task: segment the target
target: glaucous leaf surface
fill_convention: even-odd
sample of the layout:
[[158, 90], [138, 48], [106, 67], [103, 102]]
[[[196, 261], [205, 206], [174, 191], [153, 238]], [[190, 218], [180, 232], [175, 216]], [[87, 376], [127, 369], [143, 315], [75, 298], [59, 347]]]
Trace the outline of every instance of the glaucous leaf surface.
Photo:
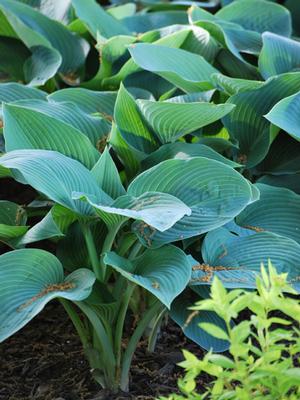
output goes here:
[[0, 299], [0, 341], [4, 340], [19, 330], [38, 314], [51, 299], [61, 297], [66, 299], [79, 301], [84, 299], [89, 296], [95, 279], [94, 274], [90, 271], [83, 268], [77, 270], [64, 279], [63, 267], [57, 258], [53, 255], [43, 250], [35, 249], [24, 249], [6, 253], [0, 256], [0, 280], [1, 284]]
[[137, 222], [133, 224], [134, 231], [145, 246], [160, 246], [164, 243], [168, 243], [199, 235], [209, 231], [228, 222], [237, 215], [249, 204], [258, 199], [258, 191], [245, 179], [238, 173], [231, 168], [217, 161], [203, 157], [197, 157], [186, 160], [176, 159], [163, 161], [159, 164], [140, 174], [128, 187], [128, 194], [138, 196], [149, 191], [157, 191], [175, 196], [186, 204], [192, 211], [191, 215], [183, 218], [170, 229], [164, 232], [158, 232], [153, 228]]
[[153, 250], [148, 250], [141, 256], [132, 261], [123, 258], [112, 252], [106, 254], [105, 258], [105, 262], [112, 267], [130, 281], [138, 285], [143, 287], [150, 292], [156, 297], [169, 309], [172, 302], [185, 288], [191, 276], [191, 269], [188, 260], [183, 251], [176, 247], [172, 246], [166, 246], [159, 249]]

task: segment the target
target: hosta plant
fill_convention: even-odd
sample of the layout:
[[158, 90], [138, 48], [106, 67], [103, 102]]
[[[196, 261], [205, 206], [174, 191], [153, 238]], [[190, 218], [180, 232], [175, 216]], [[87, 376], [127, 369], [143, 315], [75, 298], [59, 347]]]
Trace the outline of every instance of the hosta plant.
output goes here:
[[[182, 395], [172, 395], [168, 398], [161, 398], [161, 400], [190, 400], [219, 399], [246, 400], [250, 399], [295, 400], [300, 397], [300, 370], [299, 366], [300, 340], [299, 324], [300, 320], [300, 303], [298, 299], [289, 297], [289, 294], [296, 294], [295, 290], [286, 282], [286, 274], [277, 274], [275, 269], [270, 263], [268, 272], [262, 266], [262, 276], [257, 278], [257, 291], [250, 292], [237, 289], [228, 292], [216, 277], [211, 286], [210, 298], [198, 302], [192, 309], [197, 313], [214, 310], [224, 320], [226, 331], [220, 330], [218, 326], [208, 323], [201, 323], [200, 327], [216, 337], [228, 340], [230, 344], [228, 356], [207, 353], [201, 361], [190, 352], [184, 351], [185, 360], [180, 364], [185, 370], [185, 376], [178, 382]], [[214, 379], [201, 394], [196, 391], [197, 377], [203, 373], [208, 374]], [[251, 319], [242, 320], [236, 325], [232, 327], [232, 320], [237, 318], [240, 313], [246, 309], [251, 312]]]
[[288, 0], [284, 6], [268, 0], [243, 0], [199, 3], [199, 7], [188, 3], [163, 3], [148, 1], [137, 5], [115, 1], [111, 7], [104, 8], [94, 0], [55, 2], [0, 0], [0, 97], [1, 139], [0, 176], [9, 188], [12, 180], [31, 187], [33, 199], [22, 201], [17, 196], [2, 196], [0, 202], [0, 240], [5, 251], [0, 260], [0, 339], [4, 340], [24, 326], [53, 298], [59, 299], [72, 321], [80, 337], [94, 377], [105, 388], [128, 390], [130, 365], [136, 347], [142, 335], [148, 338], [149, 350], [153, 350], [165, 312], [182, 328], [186, 335], [204, 348], [220, 352], [228, 348], [228, 340], [217, 338], [198, 328], [199, 322], [214, 323], [223, 329], [224, 323], [216, 313], [210, 310], [196, 317], [187, 325], [188, 307], [201, 297], [205, 297], [215, 274], [227, 288], [254, 288], [261, 262], [273, 261], [295, 290], [299, 290], [300, 231], [297, 223], [300, 209], [298, 107], [300, 88], [298, 25], [299, 15], [292, 0]]

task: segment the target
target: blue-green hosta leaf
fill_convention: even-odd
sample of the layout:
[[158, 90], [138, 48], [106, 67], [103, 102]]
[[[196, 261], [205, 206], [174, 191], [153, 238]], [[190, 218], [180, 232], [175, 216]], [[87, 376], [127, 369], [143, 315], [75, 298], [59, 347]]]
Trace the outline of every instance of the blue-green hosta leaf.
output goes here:
[[[138, 39], [142, 42], [152, 42], [151, 39], [155, 40], [153, 44], [157, 45], [161, 45], [174, 48], [178, 48], [184, 44], [191, 31], [191, 29], [183, 25], [183, 29], [174, 29], [174, 33], [172, 29], [169, 29], [169, 34], [163, 35], [156, 40], [155, 36], [151, 38], [147, 37], [147, 33]], [[140, 66], [137, 65], [131, 57], [120, 69], [114, 76], [103, 78], [103, 85], [110, 87], [111, 86], [116, 87], [120, 85], [120, 83], [124, 81], [126, 77], [135, 73], [141, 70]], [[160, 31], [154, 31], [154, 32], [158, 33]], [[150, 37], [152, 32], [149, 32]]]
[[95, 0], [72, 0], [72, 4], [78, 17], [86, 24], [88, 28], [92, 35], [96, 38], [98, 32], [104, 37], [109, 38], [118, 35], [129, 35], [130, 31], [120, 22], [115, 18], [104, 10]]
[[282, 175], [263, 175], [257, 182], [277, 187], [281, 187], [286, 188], [298, 194], [300, 194], [300, 173], [296, 174]]
[[270, 124], [264, 115], [268, 113], [276, 103], [285, 97], [291, 95], [300, 90], [300, 73], [294, 72], [281, 75], [270, 79], [262, 86], [255, 89], [239, 93], [231, 97], [228, 102], [236, 105], [232, 112], [223, 118], [223, 122], [232, 139], [237, 140], [240, 151], [239, 157], [248, 167], [252, 167], [259, 163], [266, 155], [271, 143]]
[[161, 301], [169, 309], [172, 302], [185, 288], [191, 276], [191, 268], [187, 258], [183, 251], [176, 247], [172, 246], [166, 246], [156, 250], [147, 250], [143, 255], [132, 261], [130, 261], [119, 256], [115, 252], [110, 252], [105, 255], [104, 262], [112, 267], [130, 281], [144, 288], [149, 291]]
[[181, 89], [187, 92], [192, 92], [212, 89], [212, 85], [210, 81], [211, 74], [219, 72], [215, 68], [210, 65], [203, 57], [180, 49], [168, 48], [170, 47], [142, 43], [144, 44], [136, 44], [129, 47], [130, 53], [134, 60], [141, 68], [159, 75]]
[[[265, 117], [268, 120], [275, 125], [284, 130], [297, 140], [300, 141], [300, 118], [299, 114], [300, 100], [300, 92], [295, 94], [288, 97], [284, 98], [276, 104], [274, 106]], [[300, 50], [300, 43], [299, 45], [299, 52]]]
[[70, 300], [80, 301], [88, 297], [90, 293], [95, 280], [94, 274], [90, 271], [86, 269], [79, 269], [65, 279], [62, 265], [55, 256], [45, 251], [37, 249], [24, 249], [10, 252], [0, 256], [0, 284], [1, 288], [0, 295], [0, 341], [4, 340], [19, 330], [40, 312], [48, 302], [54, 298], [61, 297]]
[[216, 16], [211, 14], [204, 10], [194, 6], [192, 6], [189, 14], [190, 22], [205, 29], [226, 49], [245, 64], [249, 65], [244, 59], [240, 53], [259, 54], [262, 44], [260, 34], [251, 30], [244, 29], [241, 25], [221, 19]]
[[47, 48], [53, 53], [53, 57], [57, 60], [54, 53], [57, 53], [61, 58], [61, 64], [58, 71], [70, 76], [74, 76], [77, 72], [84, 64], [89, 47], [88, 42], [73, 34], [59, 22], [52, 20], [27, 5], [14, 0], [0, 0], [0, 8], [13, 26], [15, 31], [28, 48], [34, 48], [37, 46], [42, 46]]
[[202, 234], [225, 224], [238, 214], [249, 204], [257, 199], [259, 191], [232, 168], [214, 160], [202, 157], [197, 157], [186, 160], [178, 159], [166, 160], [139, 175], [128, 187], [128, 194], [137, 197], [148, 191], [157, 191], [175, 196], [191, 208], [192, 214], [183, 218], [170, 229], [165, 232], [158, 232], [142, 223], [134, 223], [133, 229], [146, 246], [159, 246], [163, 244], [184, 239]]
[[202, 127], [210, 124], [218, 120], [230, 112], [234, 108], [234, 104], [220, 104], [216, 105], [212, 103], [198, 102], [200, 103], [185, 103], [163, 102], [159, 102], [144, 100], [138, 100], [137, 103], [143, 115], [155, 132], [162, 143], [174, 142], [181, 137], [186, 135]]
[[288, 10], [284, 7], [278, 4], [263, 0], [240, 0], [234, 2], [217, 12], [216, 16], [221, 19], [239, 24], [246, 29], [262, 33], [266, 31], [274, 32], [283, 36], [290, 36], [292, 31], [291, 26], [291, 16]]
[[71, 0], [63, 0], [65, 1], [57, 0], [17, 0], [31, 6], [38, 11], [52, 19], [59, 21], [66, 24], [69, 20], [68, 16], [70, 11], [71, 4]]
[[[86, 136], [73, 126], [51, 116], [51, 105], [41, 100], [23, 100], [17, 103], [5, 104], [3, 108], [5, 145], [7, 151], [22, 149], [37, 149], [54, 150], [73, 158], [79, 161], [87, 167], [92, 168], [99, 158], [99, 153], [93, 146], [91, 142]], [[50, 115], [46, 115], [43, 111], [44, 107]]]
[[191, 31], [188, 36], [181, 48], [196, 54], [199, 54], [205, 58], [209, 62], [213, 62], [219, 50], [219, 45], [216, 40], [212, 37], [208, 31], [200, 27], [196, 26], [191, 26]]
[[144, 170], [151, 168], [159, 163], [168, 159], [189, 159], [195, 157], [204, 157], [218, 161], [223, 163], [234, 168], [240, 167], [240, 165], [224, 157], [211, 148], [205, 145], [194, 143], [176, 142], [172, 143], [163, 145], [157, 150], [151, 154], [144, 160], [143, 159], [142, 165]]
[[123, 85], [121, 84], [118, 94], [115, 106], [114, 117], [118, 128], [123, 138], [128, 144], [130, 146], [142, 153], [148, 153], [152, 151], [156, 148], [156, 144], [154, 136], [145, 123], [136, 102], [129, 92], [125, 89]]
[[117, 197], [127, 194], [123, 186], [116, 166], [111, 156], [110, 155], [108, 147], [106, 147], [100, 158], [91, 171], [96, 180], [98, 184], [111, 198], [116, 199]]
[[122, 24], [124, 24], [129, 31], [136, 33], [142, 33], [176, 24], [188, 24], [188, 19], [186, 11], [168, 11], [166, 10], [162, 12], [141, 13], [130, 17], [127, 17], [122, 20]]
[[209, 102], [215, 92], [215, 90], [208, 90], [210, 91], [205, 91], [192, 93], [188, 94], [171, 97], [165, 100], [166, 102], [175, 103], [183, 103], [204, 102]]
[[20, 240], [14, 242], [15, 246], [18, 247], [22, 246], [39, 241], [47, 239], [63, 237], [65, 234], [69, 226], [78, 218], [76, 214], [72, 211], [56, 203], [41, 221], [36, 224], [25, 233], [25, 235], [20, 238]]
[[137, 150], [129, 146], [127, 142], [124, 139], [120, 132], [115, 123], [113, 123], [111, 132], [109, 136], [109, 142], [115, 152], [120, 160], [123, 164], [127, 175], [130, 178], [138, 172], [140, 168], [140, 161], [145, 158], [145, 155]]
[[244, 79], [233, 78], [226, 76], [222, 74], [213, 74], [211, 78], [212, 81], [215, 85], [218, 90], [223, 91], [227, 94], [231, 96], [241, 92], [249, 91], [250, 90], [259, 88], [264, 85], [264, 81], [259, 81]]
[[25, 81], [31, 86], [39, 86], [45, 84], [47, 80], [54, 76], [58, 70], [61, 64], [62, 60], [60, 54], [52, 49], [44, 46], [31, 46], [32, 56], [28, 58], [24, 64], [24, 71]]
[[[66, 135], [72, 139], [72, 133], [75, 128], [80, 136], [83, 134], [88, 137], [90, 141], [96, 146], [103, 138], [107, 136], [111, 128], [110, 123], [101, 117], [99, 116], [91, 115], [80, 108], [73, 102], [64, 102], [60, 103], [52, 101], [48, 102], [35, 99], [31, 100], [22, 100], [14, 103], [13, 106], [20, 107], [24, 114], [23, 108], [34, 111], [39, 114], [39, 121], [43, 121], [44, 115], [51, 117], [56, 120], [61, 121], [65, 134], [61, 136], [66, 138]], [[91, 160], [99, 157], [99, 153], [95, 153], [95, 149], [91, 149]], [[36, 119], [32, 117], [33, 124], [35, 123]], [[58, 128], [61, 125], [54, 122]], [[55, 127], [51, 125], [52, 131]], [[66, 123], [69, 127], [65, 127]], [[88, 144], [90, 148], [90, 143], [88, 143]]]
[[272, 76], [277, 75], [288, 72], [292, 72], [300, 69], [300, 43], [297, 41], [289, 39], [285, 37], [268, 32], [267, 32], [262, 35], [263, 41], [263, 47], [259, 57], [259, 69], [263, 77], [266, 79]]
[[228, 342], [223, 340], [217, 339], [209, 334], [201, 328], [199, 327], [199, 323], [207, 322], [212, 323], [225, 330], [225, 326], [224, 321], [219, 318], [216, 313], [208, 311], [201, 311], [201, 313], [192, 316], [192, 311], [188, 309], [193, 306], [197, 300], [199, 302], [199, 296], [195, 296], [191, 298], [184, 293], [177, 298], [176, 298], [172, 304], [170, 312], [170, 316], [181, 328], [186, 336], [206, 350], [212, 349], [215, 352], [222, 352], [227, 350], [229, 346]]
[[101, 58], [100, 68], [95, 76], [91, 80], [87, 82], [86, 87], [88, 84], [90, 88], [92, 84], [95, 85], [104, 83], [104, 79], [108, 77], [109, 78], [113, 73], [114, 64], [121, 58], [127, 56], [126, 53], [128, 54], [127, 46], [135, 42], [137, 37], [132, 36], [120, 35], [111, 37], [110, 39], [104, 39], [102, 36], [98, 39], [96, 47]]
[[95, 91], [83, 88], [67, 88], [55, 92], [48, 96], [48, 100], [60, 103], [63, 102], [71, 102], [75, 104], [84, 112], [92, 114], [94, 113], [98, 113], [103, 116], [113, 116], [114, 107], [117, 95], [117, 92], [103, 91], [104, 92]]
[[137, 197], [129, 195], [124, 195], [118, 198], [108, 206], [106, 205], [99, 204], [91, 197], [82, 193], [73, 193], [73, 199], [81, 199], [87, 201], [95, 210], [98, 215], [106, 222], [108, 226], [112, 224], [116, 221], [114, 215], [130, 218], [142, 221], [156, 230], [162, 232], [172, 227], [174, 224], [185, 216], [191, 214], [191, 209], [179, 199], [167, 193], [151, 192], [147, 192]]
[[72, 191], [82, 191], [94, 196], [100, 202], [104, 204], [111, 202], [111, 198], [99, 188], [96, 181], [90, 171], [77, 161], [67, 157], [55, 151], [39, 150], [16, 150], [6, 154], [0, 158], [0, 165], [10, 169], [15, 179], [24, 184], [28, 184], [48, 197], [58, 203], [72, 210], [77, 213], [88, 216], [95, 214], [89, 205], [77, 200], [72, 200]]
[[46, 100], [47, 93], [46, 93], [41, 90], [23, 85], [19, 83], [2, 83], [0, 86], [0, 102], [12, 102], [25, 99], [33, 99]]
[[28, 229], [28, 226], [26, 226], [26, 213], [24, 209], [20, 206], [10, 201], [0, 200], [0, 241], [7, 243], [25, 234]]
[[132, 3], [126, 3], [128, 4], [123, 4], [114, 6], [107, 9], [107, 12], [114, 17], [119, 20], [121, 20], [127, 17], [129, 17], [135, 14], [136, 12], [136, 4]]
[[280, 188], [262, 184], [257, 184], [256, 186], [260, 192], [260, 199], [256, 202], [248, 206], [236, 219], [236, 223], [241, 226], [256, 231], [269, 231], [292, 239], [300, 243], [300, 231], [298, 223], [298, 217], [300, 213], [300, 196], [285, 188]]
[[273, 264], [279, 273], [288, 273], [288, 280], [300, 291], [299, 279], [300, 269], [299, 265], [300, 249], [300, 245], [292, 239], [267, 232], [261, 232], [246, 236], [240, 237], [223, 228], [207, 233], [202, 248], [202, 256], [205, 264], [196, 264], [193, 268], [191, 284], [197, 285], [210, 283], [214, 275], [218, 276], [226, 287], [233, 288], [238, 287], [255, 288], [255, 282], [256, 276], [260, 273], [261, 263], [267, 264], [269, 259]]

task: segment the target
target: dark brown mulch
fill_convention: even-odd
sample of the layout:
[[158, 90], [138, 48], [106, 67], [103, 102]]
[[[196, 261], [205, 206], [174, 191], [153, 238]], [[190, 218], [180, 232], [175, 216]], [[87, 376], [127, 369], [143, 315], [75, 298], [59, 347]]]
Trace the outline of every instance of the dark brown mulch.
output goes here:
[[147, 400], [154, 399], [159, 395], [166, 395], [176, 391], [176, 381], [183, 371], [175, 364], [182, 360], [181, 348], [186, 348], [198, 355], [203, 355], [200, 348], [186, 339], [178, 327], [171, 323], [161, 333], [155, 353], [149, 354], [146, 350], [146, 343], [142, 343], [138, 349], [132, 367], [130, 394], [122, 393], [115, 395], [102, 391], [92, 380], [88, 365], [83, 355], [80, 343], [75, 333], [72, 325], [61, 306], [54, 302], [47, 306], [45, 310], [28, 325], [20, 331], [0, 345], [0, 400]]

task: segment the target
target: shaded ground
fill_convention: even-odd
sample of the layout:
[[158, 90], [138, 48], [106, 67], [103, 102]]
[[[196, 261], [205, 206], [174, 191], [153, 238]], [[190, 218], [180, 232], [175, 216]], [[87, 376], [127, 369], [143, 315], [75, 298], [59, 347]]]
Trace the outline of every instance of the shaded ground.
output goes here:
[[97, 387], [91, 378], [88, 365], [81, 350], [81, 346], [72, 326], [63, 309], [58, 303], [52, 303], [36, 318], [18, 333], [0, 345], [0, 400], [134, 400], [143, 400], [154, 399], [159, 395], [165, 395], [176, 391], [176, 382], [182, 371], [175, 364], [182, 359], [181, 348], [187, 348], [199, 356], [201, 355], [201, 350], [183, 336], [179, 328], [172, 323], [161, 333], [156, 351], [153, 355], [146, 352], [146, 343], [141, 343], [136, 355], [132, 369], [130, 394], [122, 393], [115, 395], [104, 392]]

